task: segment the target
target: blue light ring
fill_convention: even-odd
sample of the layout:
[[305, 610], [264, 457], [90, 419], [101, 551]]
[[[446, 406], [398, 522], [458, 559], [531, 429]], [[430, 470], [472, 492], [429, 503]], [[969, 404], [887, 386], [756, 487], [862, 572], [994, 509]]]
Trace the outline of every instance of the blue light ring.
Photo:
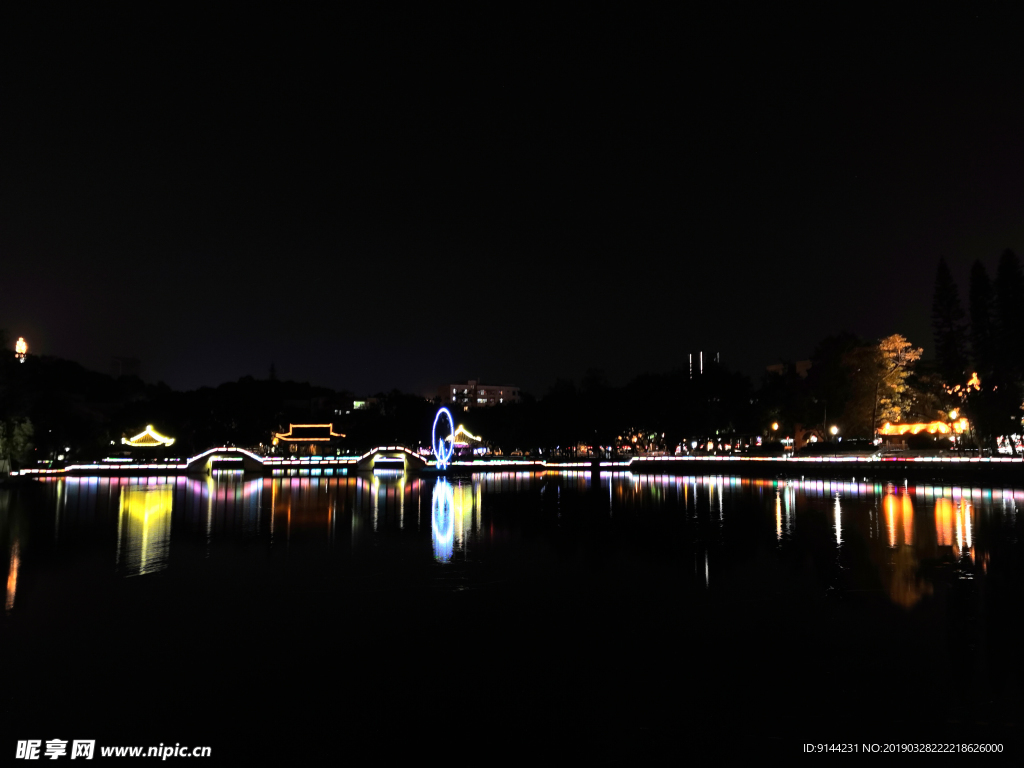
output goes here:
[[[454, 453], [454, 433], [455, 431], [454, 420], [450, 412], [447, 408], [441, 407], [436, 414], [432, 429], [432, 449], [437, 459], [437, 467], [444, 470], [448, 465]], [[450, 432], [447, 441], [443, 438], [439, 441], [437, 437], [437, 424], [443, 412], [448, 418], [450, 428]]]

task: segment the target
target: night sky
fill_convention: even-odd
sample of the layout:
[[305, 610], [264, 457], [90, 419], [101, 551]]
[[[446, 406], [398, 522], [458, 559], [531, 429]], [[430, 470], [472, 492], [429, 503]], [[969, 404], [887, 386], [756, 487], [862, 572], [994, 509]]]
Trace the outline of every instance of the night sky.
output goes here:
[[756, 376], [774, 360], [807, 358], [823, 335], [847, 328], [869, 339], [900, 331], [931, 354], [930, 309], [936, 260], [945, 255], [966, 296], [968, 269], [977, 257], [993, 269], [1003, 248], [1024, 251], [1024, 106], [1019, 25], [988, 10], [893, 14], [758, 15], [736, 5], [709, 15], [643, 16], [488, 9], [477, 16], [435, 10], [358, 15], [289, 9], [270, 15], [242, 5], [230, 12], [97, 10], [4, 17], [0, 26], [0, 328], [29, 340], [31, 352], [62, 356], [106, 372], [114, 355], [141, 359], [143, 379], [184, 389], [249, 375], [303, 380], [365, 394], [394, 388], [423, 393], [468, 377], [542, 393], [558, 377], [579, 379], [588, 368], [603, 368], [614, 385], [642, 372], [685, 367], [688, 351], [720, 352], [723, 363]]

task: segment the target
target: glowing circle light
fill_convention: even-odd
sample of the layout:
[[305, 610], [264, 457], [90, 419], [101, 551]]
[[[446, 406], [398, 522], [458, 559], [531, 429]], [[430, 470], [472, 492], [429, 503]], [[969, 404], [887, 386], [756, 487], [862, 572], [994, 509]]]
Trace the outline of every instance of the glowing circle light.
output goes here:
[[[437, 461], [437, 469], [444, 469], [448, 467], [454, 452], [454, 441], [455, 426], [451, 413], [445, 407], [441, 407], [436, 414], [432, 430], [432, 448]], [[438, 425], [443, 413], [448, 421], [448, 434], [438, 437]]]

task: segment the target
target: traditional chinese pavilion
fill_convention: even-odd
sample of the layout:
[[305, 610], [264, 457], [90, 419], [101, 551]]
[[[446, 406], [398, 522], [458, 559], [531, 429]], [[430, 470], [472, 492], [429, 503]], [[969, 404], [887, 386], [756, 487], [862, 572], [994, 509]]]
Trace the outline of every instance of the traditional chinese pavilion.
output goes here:
[[333, 423], [325, 424], [289, 424], [289, 431], [274, 433], [273, 444], [280, 447], [282, 451], [290, 455], [324, 455], [335, 454], [341, 447], [341, 440], [345, 438], [345, 434], [333, 432]]
[[152, 425], [147, 425], [146, 429], [142, 432], [130, 438], [126, 437], [122, 437], [122, 444], [126, 445], [132, 448], [149, 448], [170, 447], [175, 441], [175, 439], [163, 435], [155, 431]]

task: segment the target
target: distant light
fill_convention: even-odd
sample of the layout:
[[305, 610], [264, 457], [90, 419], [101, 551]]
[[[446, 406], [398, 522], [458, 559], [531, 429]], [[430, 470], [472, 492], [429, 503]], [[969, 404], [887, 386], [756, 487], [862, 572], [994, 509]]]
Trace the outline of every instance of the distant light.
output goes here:
[[949, 416], [951, 420], [956, 420], [958, 417], [958, 410], [954, 409], [949, 412]]
[[15, 345], [16, 358], [23, 363], [27, 353], [28, 345], [23, 337], [19, 337]]
[[833, 425], [830, 429], [830, 433], [834, 436], [838, 434], [838, 430], [839, 431], [837, 426]]
[[779, 424], [777, 422], [773, 422], [772, 426], [772, 430], [776, 432], [779, 428]]

